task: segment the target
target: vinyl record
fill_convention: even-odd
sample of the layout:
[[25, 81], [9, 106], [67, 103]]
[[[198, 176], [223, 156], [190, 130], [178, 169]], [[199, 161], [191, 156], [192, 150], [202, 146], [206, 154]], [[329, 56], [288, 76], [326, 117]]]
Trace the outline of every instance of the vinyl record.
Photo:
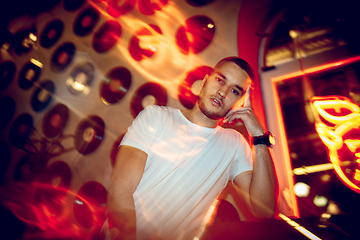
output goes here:
[[57, 161], [52, 163], [46, 168], [43, 176], [42, 177], [41, 182], [44, 187], [41, 192], [43, 197], [46, 199], [47, 203], [54, 203], [61, 204], [61, 199], [66, 195], [68, 190], [70, 186], [72, 176], [71, 175], [71, 170], [68, 164], [62, 161]]
[[105, 126], [104, 121], [99, 117], [94, 115], [86, 118], [79, 123], [76, 129], [74, 142], [76, 150], [80, 153], [84, 155], [89, 154], [96, 150], [102, 141], [104, 136], [104, 130]]
[[132, 79], [130, 71], [126, 68], [122, 67], [117, 67], [119, 68], [112, 69], [107, 75], [103, 77], [100, 87], [100, 96], [102, 101], [106, 104], [113, 104], [121, 100], [125, 95], [129, 89], [131, 85]]
[[[134, 95], [131, 101], [131, 105], [130, 107], [131, 113], [134, 118], [144, 109], [144, 105], [153, 105], [166, 106], [168, 98], [167, 95], [166, 89], [161, 85], [157, 83], [150, 82], [143, 85], [139, 88], [138, 89]], [[150, 104], [143, 102], [149, 97], [153, 97]]]
[[1, 91], [7, 88], [11, 82], [15, 74], [16, 68], [15, 64], [13, 62], [9, 61], [5, 62], [0, 65], [0, 91]]
[[138, 7], [140, 12], [145, 15], [151, 15], [155, 14], [156, 11], [160, 11], [168, 2], [170, 0], [159, 0], [155, 1], [151, 0], [138, 0]]
[[34, 156], [35, 155], [27, 154], [19, 160], [14, 169], [13, 178], [14, 180], [18, 185], [19, 186], [23, 187], [29, 184], [34, 180], [36, 176], [35, 177], [34, 161], [36, 161], [36, 160]]
[[64, 8], [68, 11], [75, 11], [80, 8], [83, 3], [86, 1], [84, 0], [64, 0]]
[[215, 34], [215, 24], [209, 17], [205, 16], [197, 15], [199, 16], [194, 16], [186, 20], [185, 25], [181, 27], [177, 30], [176, 37], [176, 43], [178, 46], [180, 51], [184, 54], [190, 54], [192, 53], [197, 54], [201, 52], [208, 47], [212, 40]]
[[68, 121], [69, 115], [69, 109], [63, 104], [59, 103], [49, 111], [44, 117], [42, 123], [42, 130], [45, 135], [46, 136], [50, 138], [56, 137], [57, 136], [62, 132]]
[[32, 87], [33, 83], [37, 81], [39, 77], [41, 70], [41, 68], [37, 65], [31, 62], [28, 62], [23, 68], [19, 76], [19, 81], [18, 83], [20, 88], [24, 90], [26, 90]]
[[57, 49], [53, 55], [51, 62], [51, 69], [55, 72], [60, 72], [67, 68], [71, 62], [75, 54], [75, 48], [74, 44], [70, 43], [64, 43]]
[[129, 12], [134, 8], [136, 1], [137, 0], [129, 0], [121, 1], [124, 3], [121, 5], [119, 5], [120, 0], [108, 0], [108, 6], [107, 11], [112, 17], [116, 18]]
[[106, 218], [105, 212], [106, 210], [107, 195], [107, 191], [103, 185], [98, 182], [91, 181], [84, 184], [79, 190], [75, 199], [73, 209], [74, 214], [75, 218], [79, 224], [85, 228], [91, 228], [96, 227], [96, 224], [102, 226]]
[[31, 104], [32, 108], [35, 112], [39, 112], [43, 110], [51, 103], [53, 96], [55, 92], [55, 85], [52, 81], [48, 80], [49, 81], [42, 82], [40, 85], [34, 92], [31, 99]]
[[34, 128], [33, 125], [33, 118], [28, 114], [24, 114], [20, 116], [13, 122], [13, 123], [10, 129], [9, 134], [9, 140], [12, 145], [21, 149], [24, 149], [25, 144], [26, 144], [29, 139], [29, 136]]
[[91, 63], [87, 62], [80, 64], [73, 68], [69, 76], [66, 81], [66, 84], [70, 93], [77, 95], [78, 94], [83, 93], [87, 93], [90, 91], [90, 87], [93, 81], [94, 77], [95, 68]]
[[1, 115], [0, 120], [0, 129], [3, 129], [9, 124], [13, 117], [15, 112], [16, 106], [16, 104], [13, 98], [9, 96], [3, 96], [5, 97], [0, 97], [0, 111]]
[[125, 134], [122, 134], [114, 143], [112, 147], [110, 155], [111, 165], [114, 167], [118, 151], [119, 151], [120, 145], [121, 142]]
[[92, 7], [86, 9], [80, 13], [75, 21], [74, 26], [74, 33], [78, 36], [84, 36], [88, 34], [92, 31], [99, 19], [100, 14], [98, 10]]
[[0, 178], [3, 176], [7, 169], [10, 163], [11, 158], [11, 154], [9, 145], [3, 141], [0, 140], [0, 156], [1, 154], [0, 163]]
[[139, 61], [146, 58], [150, 58], [157, 50], [158, 45], [160, 45], [160, 39], [156, 36], [162, 34], [161, 30], [158, 26], [154, 25], [150, 25], [146, 27], [143, 27], [138, 31], [134, 34], [130, 40], [129, 48], [129, 52], [133, 59], [137, 61]]
[[111, 49], [117, 42], [121, 35], [122, 29], [120, 23], [116, 21], [106, 21], [94, 35], [93, 39], [92, 44], [93, 47], [96, 52], [101, 53], [105, 52]]
[[64, 25], [62, 21], [58, 19], [56, 20], [54, 20], [47, 25], [43, 31], [40, 38], [40, 43], [42, 47], [47, 48], [53, 46], [60, 37], [63, 31]]
[[178, 96], [179, 100], [183, 106], [191, 110], [198, 99], [198, 96], [193, 93], [192, 88], [193, 84], [197, 81], [199, 80], [203, 80], [206, 75], [206, 74], [210, 75], [212, 71], [213, 68], [206, 66], [203, 66], [196, 68], [187, 73], [185, 78], [181, 81], [180, 82], [178, 88]]

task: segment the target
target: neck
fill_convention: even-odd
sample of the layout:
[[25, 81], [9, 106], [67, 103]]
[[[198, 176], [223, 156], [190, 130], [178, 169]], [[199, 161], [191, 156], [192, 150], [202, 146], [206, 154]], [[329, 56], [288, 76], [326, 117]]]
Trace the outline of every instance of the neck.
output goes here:
[[200, 126], [211, 128], [214, 128], [222, 122], [222, 119], [217, 120], [211, 119], [204, 115], [199, 108], [197, 102], [192, 109], [187, 110], [183, 110], [181, 111], [184, 116], [191, 122]]

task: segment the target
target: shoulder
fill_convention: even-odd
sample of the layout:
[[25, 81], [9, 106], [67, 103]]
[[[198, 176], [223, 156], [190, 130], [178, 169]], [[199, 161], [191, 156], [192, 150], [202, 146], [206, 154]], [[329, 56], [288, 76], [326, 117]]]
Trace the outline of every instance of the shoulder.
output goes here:
[[168, 114], [173, 112], [177, 110], [177, 109], [172, 108], [167, 106], [151, 105], [150, 105], [145, 108], [144, 109], [142, 112], [152, 114]]
[[245, 137], [239, 132], [234, 129], [228, 128], [222, 128], [222, 126], [220, 131], [219, 131], [223, 137], [228, 138], [226, 139], [231, 139], [232, 141], [236, 141], [242, 143], [247, 143], [247, 141]]

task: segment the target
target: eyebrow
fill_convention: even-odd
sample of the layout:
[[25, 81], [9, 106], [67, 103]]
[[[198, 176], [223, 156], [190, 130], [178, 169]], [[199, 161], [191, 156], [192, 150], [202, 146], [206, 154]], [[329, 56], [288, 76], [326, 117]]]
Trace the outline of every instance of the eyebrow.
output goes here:
[[[236, 88], [243, 94], [244, 94], [244, 89], [238, 85], [235, 85]], [[215, 73], [217, 74], [222, 78], [226, 80], [225, 74], [224, 76], [221, 72], [216, 71]]]

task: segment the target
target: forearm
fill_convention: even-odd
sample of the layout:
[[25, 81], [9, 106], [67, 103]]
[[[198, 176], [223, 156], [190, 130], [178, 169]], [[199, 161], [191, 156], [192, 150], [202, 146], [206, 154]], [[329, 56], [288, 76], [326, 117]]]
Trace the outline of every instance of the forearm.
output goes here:
[[253, 147], [254, 166], [251, 181], [249, 188], [249, 193], [250, 201], [253, 211], [254, 215], [259, 218], [268, 218], [273, 216], [275, 212], [277, 199], [278, 184], [277, 180], [274, 166], [269, 150], [267, 146], [262, 144], [254, 146]]
[[136, 239], [136, 215], [133, 197], [131, 195], [126, 196], [125, 194], [120, 197], [117, 197], [109, 191], [107, 204], [108, 208], [109, 227], [111, 239], [116, 239], [121, 235], [120, 239]]

